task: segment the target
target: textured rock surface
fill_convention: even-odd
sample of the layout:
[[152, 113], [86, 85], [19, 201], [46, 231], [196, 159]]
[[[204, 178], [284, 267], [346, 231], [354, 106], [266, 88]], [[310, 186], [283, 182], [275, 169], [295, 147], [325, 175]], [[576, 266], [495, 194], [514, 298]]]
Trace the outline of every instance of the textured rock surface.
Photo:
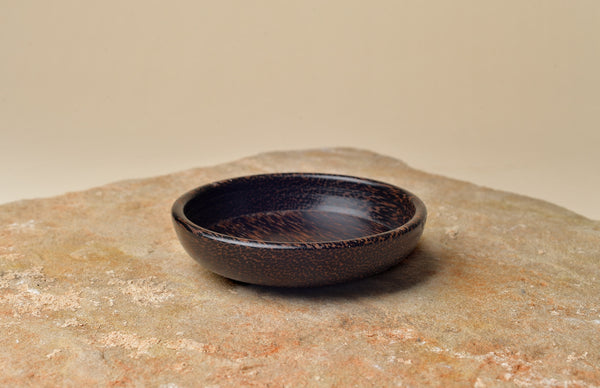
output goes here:
[[[265, 154], [214, 167], [195, 169], [156, 178], [121, 182], [54, 198], [22, 201], [0, 206], [0, 385], [79, 386], [83, 384], [157, 386], [394, 386], [449, 385], [600, 386], [600, 224], [548, 203], [417, 171], [394, 159], [359, 150], [335, 149]], [[226, 177], [274, 171], [317, 171], [350, 174], [382, 180], [405, 187], [424, 199], [430, 212], [423, 239], [414, 254], [390, 271], [366, 280], [328, 288], [296, 290], [270, 289], [236, 283], [209, 273], [183, 253], [171, 227], [170, 206], [178, 196], [192, 187]]]

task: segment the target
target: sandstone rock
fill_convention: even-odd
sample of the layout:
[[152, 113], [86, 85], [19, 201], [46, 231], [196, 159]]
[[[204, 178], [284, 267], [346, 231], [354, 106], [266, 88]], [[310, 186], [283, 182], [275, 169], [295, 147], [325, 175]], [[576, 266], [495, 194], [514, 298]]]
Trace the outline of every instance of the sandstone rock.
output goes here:
[[[600, 383], [600, 224], [551, 204], [414, 170], [397, 160], [364, 151], [349, 149], [329, 149], [265, 154], [214, 167], [194, 169], [156, 178], [126, 181], [53, 198], [21, 201], [0, 207], [0, 385], [62, 386], [105, 385], [184, 387], [191, 386], [449, 386], [594, 386]], [[405, 188], [422, 197], [430, 212], [423, 239], [415, 252], [401, 264], [378, 276], [344, 285], [315, 289], [272, 289], [236, 283], [211, 274], [186, 255], [176, 239], [170, 220], [170, 205], [182, 193], [201, 184], [233, 176], [278, 171], [316, 171], [349, 174], [383, 180]]]

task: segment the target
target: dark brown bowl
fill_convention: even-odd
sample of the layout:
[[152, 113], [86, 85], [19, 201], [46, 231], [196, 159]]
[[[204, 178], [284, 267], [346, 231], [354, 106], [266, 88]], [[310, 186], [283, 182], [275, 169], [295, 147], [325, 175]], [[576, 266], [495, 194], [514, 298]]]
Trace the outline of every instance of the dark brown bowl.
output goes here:
[[202, 186], [183, 195], [173, 204], [172, 213], [175, 229], [181, 243], [189, 255], [213, 272], [238, 281], [262, 285], [292, 287], [320, 286], [343, 282], [376, 274], [398, 263], [414, 249], [423, 231], [426, 218], [426, 208], [420, 199], [403, 189], [377, 181], [347, 176], [311, 173], [281, 173], [249, 176], [225, 180]]

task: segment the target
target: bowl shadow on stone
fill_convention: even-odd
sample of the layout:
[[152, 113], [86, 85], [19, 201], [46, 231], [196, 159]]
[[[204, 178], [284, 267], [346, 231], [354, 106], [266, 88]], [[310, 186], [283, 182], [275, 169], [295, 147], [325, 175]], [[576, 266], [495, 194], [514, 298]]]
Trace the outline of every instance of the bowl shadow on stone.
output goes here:
[[422, 240], [411, 254], [396, 265], [381, 273], [365, 278], [335, 285], [308, 288], [291, 288], [254, 285], [233, 280], [227, 280], [232, 284], [242, 287], [259, 294], [267, 294], [272, 296], [309, 299], [341, 299], [369, 297], [400, 292], [417, 286], [436, 274], [439, 268], [439, 260], [427, 242]]

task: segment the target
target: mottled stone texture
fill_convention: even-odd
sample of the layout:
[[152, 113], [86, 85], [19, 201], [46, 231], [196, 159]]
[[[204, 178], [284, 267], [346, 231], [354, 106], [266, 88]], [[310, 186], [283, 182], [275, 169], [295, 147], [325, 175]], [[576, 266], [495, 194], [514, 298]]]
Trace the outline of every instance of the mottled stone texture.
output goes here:
[[[600, 224], [545, 202], [413, 170], [398, 160], [360, 150], [330, 149], [269, 153], [210, 168], [200, 168], [154, 178], [121, 182], [54, 198], [22, 201], [0, 206], [0, 385], [5, 386], [203, 386], [489, 386], [600, 386]], [[296, 290], [263, 288], [233, 282], [209, 273], [185, 254], [172, 231], [170, 205], [183, 192], [207, 182], [234, 176], [277, 171], [315, 171], [355, 175], [386, 181], [414, 192], [423, 199], [430, 211], [425, 231], [418, 249], [401, 264], [379, 276], [335, 287]]]

